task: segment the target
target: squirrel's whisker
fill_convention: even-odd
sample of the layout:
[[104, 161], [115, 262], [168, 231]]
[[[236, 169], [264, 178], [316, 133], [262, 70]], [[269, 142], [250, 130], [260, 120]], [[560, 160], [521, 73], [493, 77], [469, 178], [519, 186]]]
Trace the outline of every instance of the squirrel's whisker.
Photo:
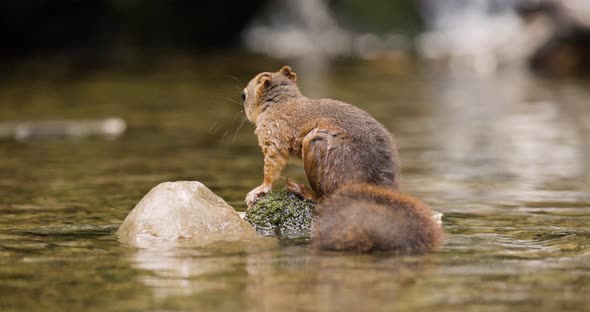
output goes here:
[[237, 134], [239, 131], [245, 124], [247, 120], [246, 118], [242, 118], [242, 120], [240, 124], [236, 130], [235, 131], [233, 137], [232, 142], [236, 142], [235, 141]]
[[228, 97], [224, 97], [224, 99], [237, 104], [241, 106], [242, 104], [242, 103], [236, 100], [232, 99]]

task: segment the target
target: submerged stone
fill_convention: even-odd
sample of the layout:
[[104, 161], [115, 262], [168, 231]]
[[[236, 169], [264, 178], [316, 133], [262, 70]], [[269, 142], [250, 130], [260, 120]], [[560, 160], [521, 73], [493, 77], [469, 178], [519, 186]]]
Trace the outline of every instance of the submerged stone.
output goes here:
[[258, 200], [246, 213], [245, 220], [254, 226], [259, 233], [266, 235], [274, 235], [291, 238], [305, 238], [310, 236], [311, 225], [314, 218], [313, 210], [315, 205], [312, 202], [305, 200], [287, 190], [271, 191]]
[[36, 139], [51, 138], [83, 138], [96, 136], [108, 138], [114, 138], [118, 137], [124, 133], [126, 128], [126, 122], [120, 118], [105, 118], [107, 119], [87, 120], [57, 120], [35, 121], [11, 122], [0, 122], [0, 139], [14, 139], [20, 142]]
[[250, 239], [256, 237], [256, 232], [252, 226], [239, 217], [236, 211], [221, 198], [215, 194], [201, 183], [194, 181], [182, 181], [178, 182], [165, 182], [158, 185], [148, 192], [129, 214], [118, 229], [119, 241], [137, 246], [149, 245], [160, 241], [193, 240], [205, 243], [222, 240], [233, 240]]

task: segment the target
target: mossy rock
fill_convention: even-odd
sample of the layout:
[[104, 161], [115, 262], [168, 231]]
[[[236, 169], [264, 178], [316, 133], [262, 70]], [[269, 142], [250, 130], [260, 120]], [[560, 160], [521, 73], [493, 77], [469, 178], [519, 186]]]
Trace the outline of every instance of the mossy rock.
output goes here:
[[287, 190], [281, 190], [279, 191], [271, 191], [258, 200], [246, 213], [245, 220], [252, 224], [258, 232], [264, 235], [270, 235], [288, 238], [304, 238], [309, 237], [311, 226], [314, 216], [314, 203], [303, 199]]

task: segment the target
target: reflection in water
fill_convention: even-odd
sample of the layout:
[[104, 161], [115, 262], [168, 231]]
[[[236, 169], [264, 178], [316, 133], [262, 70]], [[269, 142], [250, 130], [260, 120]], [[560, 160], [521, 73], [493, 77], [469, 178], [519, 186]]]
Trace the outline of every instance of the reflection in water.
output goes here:
[[182, 244], [156, 249], [138, 249], [132, 259], [136, 268], [145, 271], [138, 280], [151, 288], [157, 301], [162, 303], [177, 297], [196, 297], [207, 294], [239, 290], [239, 295], [232, 297], [225, 296], [226, 305], [231, 306], [237, 303], [249, 311], [284, 310], [387, 310], [402, 307], [406, 304], [413, 305], [413, 288], [418, 280], [436, 272], [436, 257], [431, 255], [415, 257], [401, 257], [393, 255], [360, 255], [316, 252], [307, 246], [278, 246], [274, 240], [263, 239], [255, 242], [229, 243], [196, 247]]
[[400, 257], [392, 255], [365, 255], [317, 253], [307, 249], [292, 247], [272, 254], [249, 256], [247, 269], [249, 274], [247, 291], [249, 299], [254, 306], [263, 307], [267, 310], [294, 310], [294, 305], [301, 310], [356, 311], [365, 310], [369, 311], [394, 310], [408, 305], [414, 306], [412, 292], [417, 281], [436, 272], [436, 259], [429, 256], [413, 257]]
[[[227, 282], [207, 278], [209, 277], [224, 274], [241, 275], [236, 267], [243, 266], [243, 261], [240, 257], [227, 250], [211, 248], [203, 250], [202, 246], [194, 246], [181, 243], [155, 247], [138, 249], [132, 258], [132, 262], [136, 268], [150, 271], [138, 279], [153, 290], [155, 299], [162, 300], [176, 296], [189, 296], [209, 291], [222, 290], [228, 287]], [[244, 247], [239, 245], [226, 244], [239, 255]]]
[[[580, 149], [584, 144], [566, 104], [556, 102], [549, 90], [544, 90], [543, 82], [532, 80], [525, 72], [503, 72], [492, 78], [455, 75], [448, 78], [443, 86], [432, 91], [439, 96], [440, 108], [440, 120], [444, 125], [438, 135], [439, 140], [444, 143], [441, 150], [450, 159], [467, 165], [458, 170], [456, 168], [440, 173], [453, 175], [465, 179], [489, 176], [500, 176], [513, 177], [516, 184], [511, 186], [513, 192], [526, 191], [541, 187], [548, 180], [576, 176], [583, 172], [584, 162]], [[451, 169], [445, 166], [440, 169]]]

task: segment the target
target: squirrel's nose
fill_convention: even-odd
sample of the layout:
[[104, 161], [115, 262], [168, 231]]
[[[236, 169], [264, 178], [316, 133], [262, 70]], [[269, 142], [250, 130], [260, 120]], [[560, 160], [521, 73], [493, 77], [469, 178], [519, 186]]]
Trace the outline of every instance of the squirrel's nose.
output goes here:
[[246, 99], [246, 94], [243, 90], [242, 95], [242, 99], [244, 103]]

